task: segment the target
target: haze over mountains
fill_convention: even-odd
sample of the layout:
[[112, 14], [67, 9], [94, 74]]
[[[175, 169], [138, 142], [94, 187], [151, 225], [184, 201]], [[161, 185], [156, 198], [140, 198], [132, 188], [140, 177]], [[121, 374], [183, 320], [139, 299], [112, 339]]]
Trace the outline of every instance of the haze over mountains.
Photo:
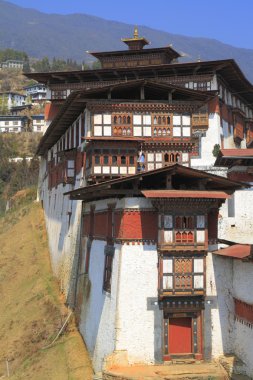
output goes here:
[[[64, 59], [71, 58], [78, 61], [83, 61], [90, 62], [92, 59], [85, 51], [94, 51], [121, 50], [125, 48], [124, 44], [119, 40], [123, 37], [130, 37], [133, 33], [133, 25], [108, 20], [84, 14], [73, 14], [69, 15], [47, 14], [31, 9], [23, 8], [8, 2], [0, 0], [0, 12], [1, 16], [0, 31], [0, 49], [7, 48], [11, 48], [27, 52], [29, 56], [40, 58], [47, 56], [51, 58], [55, 57]], [[139, 34], [146, 37], [152, 43], [150, 47], [160, 47], [172, 44], [174, 49], [185, 54], [184, 61], [207, 60], [224, 59], [231, 58], [235, 59], [249, 80], [253, 82], [253, 49], [238, 48], [221, 42], [217, 40], [204, 38], [196, 38], [173, 34], [153, 29], [143, 26], [139, 26]], [[201, 36], [201, 29], [199, 32]]]

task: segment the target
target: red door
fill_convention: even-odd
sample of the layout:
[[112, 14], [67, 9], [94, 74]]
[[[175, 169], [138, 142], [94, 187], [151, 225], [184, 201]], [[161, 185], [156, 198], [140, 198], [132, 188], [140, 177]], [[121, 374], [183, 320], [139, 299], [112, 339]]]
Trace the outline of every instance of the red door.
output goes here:
[[169, 318], [169, 353], [173, 355], [174, 354], [187, 354], [192, 353], [192, 318]]

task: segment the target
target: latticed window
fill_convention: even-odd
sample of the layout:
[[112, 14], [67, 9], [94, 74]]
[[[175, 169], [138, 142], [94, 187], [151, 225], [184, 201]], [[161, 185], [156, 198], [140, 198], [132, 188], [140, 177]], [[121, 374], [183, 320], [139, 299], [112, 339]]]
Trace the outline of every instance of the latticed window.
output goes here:
[[164, 256], [162, 259], [161, 287], [165, 291], [183, 291], [204, 290], [204, 257], [176, 257]]
[[205, 215], [190, 216], [186, 215], [163, 215], [163, 225], [160, 227], [164, 229], [164, 243], [171, 243], [174, 241], [180, 244], [192, 244], [195, 242], [202, 244], [204, 244], [206, 236], [205, 231], [206, 224], [205, 223]]

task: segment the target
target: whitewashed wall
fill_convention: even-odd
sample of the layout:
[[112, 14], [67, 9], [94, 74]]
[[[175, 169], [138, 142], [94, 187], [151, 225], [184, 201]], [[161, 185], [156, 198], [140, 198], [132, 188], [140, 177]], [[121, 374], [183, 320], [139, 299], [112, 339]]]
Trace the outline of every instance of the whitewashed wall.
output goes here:
[[[52, 268], [54, 273], [58, 278], [61, 284], [61, 288], [68, 299], [71, 295], [70, 293], [74, 284], [75, 270], [74, 265], [75, 267], [78, 252], [80, 239], [79, 236], [81, 217], [81, 213], [82, 201], [73, 201], [69, 199], [69, 196], [64, 196], [65, 192], [72, 190], [75, 186], [68, 184], [64, 186], [62, 184], [58, 185], [57, 188], [48, 189], [48, 178], [46, 170], [46, 160], [42, 158], [41, 160], [39, 178], [38, 193], [38, 197], [43, 203], [44, 212], [48, 237], [50, 255]], [[79, 173], [76, 184], [80, 182], [81, 173]]]
[[119, 288], [119, 310], [117, 350], [128, 350], [128, 358], [130, 363], [153, 363], [157, 360], [161, 359], [162, 335], [162, 311], [158, 309], [158, 306], [153, 304], [157, 299], [157, 281], [158, 277], [157, 264], [157, 251], [155, 245], [123, 245], [122, 252], [121, 272]]
[[206, 305], [204, 313], [204, 324], [205, 328], [204, 335], [204, 339], [205, 357], [209, 359], [218, 357], [223, 354], [232, 352], [232, 340], [234, 313], [234, 308], [231, 285], [232, 283], [232, 263], [228, 260], [216, 256], [208, 253], [206, 261]]
[[80, 322], [79, 327], [80, 331], [84, 338], [88, 349], [91, 355], [95, 371], [101, 371], [105, 356], [111, 354], [115, 348], [115, 337], [116, 333], [115, 326], [117, 295], [118, 290], [117, 289], [119, 265], [119, 261], [121, 246], [117, 244], [113, 261], [113, 266], [111, 284], [111, 293], [105, 292], [103, 288], [104, 262], [105, 260], [104, 251], [105, 241], [94, 240], [91, 247], [89, 271], [88, 275], [90, 283], [90, 290], [82, 306]]
[[210, 113], [209, 116], [209, 127], [207, 131], [205, 136], [201, 137], [200, 142], [200, 157], [191, 158], [191, 167], [195, 168], [196, 167], [207, 167], [214, 164], [216, 158], [214, 157], [212, 152], [215, 144], [221, 145], [221, 137], [220, 117], [218, 113]]
[[[233, 296], [249, 304], [253, 304], [253, 263], [242, 262], [241, 260], [233, 260]], [[246, 368], [247, 374], [253, 378], [253, 329], [248, 325], [238, 321], [235, 321], [234, 328], [234, 340], [233, 349], [235, 354], [246, 364]]]
[[253, 188], [243, 190], [239, 190], [234, 193], [234, 217], [229, 217], [228, 209], [229, 205], [228, 201], [221, 207], [220, 212], [219, 225], [218, 230], [219, 238], [225, 239], [233, 241], [240, 243], [253, 244], [253, 217], [252, 219], [253, 211]]

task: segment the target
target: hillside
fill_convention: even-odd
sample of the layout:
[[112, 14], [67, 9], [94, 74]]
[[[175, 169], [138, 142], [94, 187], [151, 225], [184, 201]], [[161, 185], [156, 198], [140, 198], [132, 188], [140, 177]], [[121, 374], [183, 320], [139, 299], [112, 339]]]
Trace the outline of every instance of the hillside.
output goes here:
[[[0, 0], [0, 11], [1, 15], [0, 34], [0, 49], [7, 47], [24, 51], [33, 57], [42, 58], [43, 56], [63, 58], [71, 58], [78, 61], [91, 60], [91, 57], [84, 52], [88, 50], [93, 51], [99, 51], [123, 49], [124, 45], [121, 43], [120, 38], [131, 36], [133, 32], [133, 25], [112, 21], [84, 14], [61, 15], [53, 14], [47, 14], [31, 9], [26, 9], [2, 0]], [[165, 46], [172, 43], [175, 49], [186, 54], [185, 60], [191, 61], [200, 58], [204, 60], [234, 58], [238, 63], [248, 78], [253, 82], [253, 50], [234, 47], [216, 40], [204, 38], [195, 38], [173, 34], [149, 28], [144, 26], [139, 26], [140, 34], [152, 41], [152, 47]], [[13, 19], [18, 20], [14, 28]]]
[[33, 203], [34, 195], [30, 190], [23, 190], [14, 197], [16, 208], [9, 212], [6, 217], [0, 219], [0, 287], [2, 296], [0, 306], [0, 378], [7, 378], [6, 363], [7, 358], [9, 362], [10, 380], [17, 380], [27, 379], [36, 380], [92, 380], [92, 371], [88, 355], [81, 337], [78, 332], [72, 319], [63, 335], [50, 347], [43, 350], [53, 339], [57, 335], [69, 312], [64, 305], [55, 279], [52, 275], [50, 266], [45, 227], [43, 219], [43, 213], [38, 203]]

